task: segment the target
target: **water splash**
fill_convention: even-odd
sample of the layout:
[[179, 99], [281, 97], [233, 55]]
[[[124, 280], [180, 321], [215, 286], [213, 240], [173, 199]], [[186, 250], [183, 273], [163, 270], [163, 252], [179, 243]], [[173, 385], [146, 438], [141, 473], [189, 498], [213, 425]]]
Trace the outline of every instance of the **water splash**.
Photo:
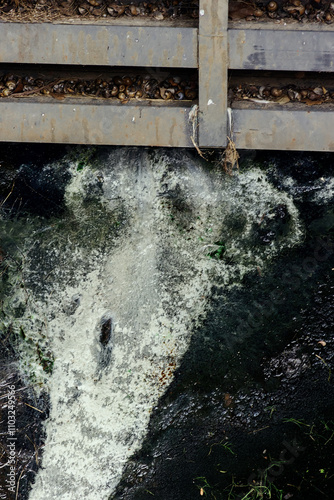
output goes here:
[[65, 195], [66, 213], [62, 219], [50, 221], [27, 239], [24, 269], [25, 294], [23, 298], [17, 294], [15, 300], [24, 304], [25, 313], [15, 320], [16, 328], [24, 329], [25, 338], [44, 352], [52, 352], [53, 374], [47, 374], [40, 361], [23, 342], [21, 348], [21, 369], [34, 374], [35, 382], [50, 392], [51, 410], [46, 426], [47, 436], [42, 463], [30, 496], [31, 500], [58, 498], [62, 500], [108, 498], [120, 479], [126, 461], [140, 446], [145, 436], [152, 410], [165, 390], [189, 345], [194, 327], [199, 325], [207, 313], [209, 297], [213, 286], [227, 287], [238, 286], [244, 274], [258, 267], [264, 272], [269, 262], [285, 248], [298, 244], [303, 234], [297, 209], [288, 195], [273, 188], [262, 171], [255, 168], [231, 178], [186, 152], [119, 148], [100, 155], [99, 161], [82, 169], [74, 161], [67, 166], [71, 176]]

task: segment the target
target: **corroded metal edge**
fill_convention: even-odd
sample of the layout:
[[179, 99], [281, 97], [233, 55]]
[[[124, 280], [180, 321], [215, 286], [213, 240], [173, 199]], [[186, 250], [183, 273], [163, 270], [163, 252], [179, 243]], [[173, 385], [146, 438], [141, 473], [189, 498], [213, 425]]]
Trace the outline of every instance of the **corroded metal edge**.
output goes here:
[[278, 107], [270, 109], [236, 109], [232, 109], [232, 123], [233, 139], [238, 149], [277, 150], [316, 151], [334, 151], [334, 113], [333, 109], [313, 109], [311, 111], [305, 107], [298, 109], [283, 109]]
[[4, 142], [21, 142], [116, 145], [149, 146], [182, 147], [192, 147], [189, 117], [190, 107], [182, 106], [163, 106], [133, 105], [89, 103], [76, 102], [72, 99], [65, 103], [54, 102], [16, 101], [7, 99], [0, 101], [0, 140]]

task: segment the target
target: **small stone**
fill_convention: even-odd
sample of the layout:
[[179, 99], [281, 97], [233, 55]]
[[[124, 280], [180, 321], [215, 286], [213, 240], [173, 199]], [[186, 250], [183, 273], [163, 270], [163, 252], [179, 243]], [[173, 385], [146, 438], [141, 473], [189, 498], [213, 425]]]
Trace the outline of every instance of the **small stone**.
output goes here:
[[164, 18], [163, 14], [161, 12], [157, 12], [154, 14], [154, 18], [159, 21], [162, 21]]

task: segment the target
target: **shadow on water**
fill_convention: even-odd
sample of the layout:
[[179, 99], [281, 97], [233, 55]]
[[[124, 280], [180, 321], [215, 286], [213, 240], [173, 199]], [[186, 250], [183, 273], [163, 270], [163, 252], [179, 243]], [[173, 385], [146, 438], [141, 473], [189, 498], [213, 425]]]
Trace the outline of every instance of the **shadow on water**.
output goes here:
[[[259, 269], [245, 276], [241, 286], [228, 291], [218, 286], [213, 290], [209, 310], [200, 328], [195, 329], [190, 346], [172, 383], [152, 414], [149, 433], [142, 448], [127, 465], [122, 481], [112, 499], [137, 500], [153, 498], [183, 500], [199, 498], [226, 499], [266, 498], [310, 500], [316, 497], [330, 499], [334, 494], [333, 455], [334, 433], [334, 381], [332, 373], [334, 356], [333, 284], [334, 220], [331, 203], [315, 204], [313, 199], [322, 188], [318, 178], [328, 179], [332, 168], [330, 155], [261, 153], [250, 157], [245, 155], [241, 169], [251, 167], [256, 162], [267, 171], [267, 176], [278, 189], [289, 192], [299, 210], [306, 228], [305, 238], [302, 246], [285, 250], [264, 273]], [[262, 233], [264, 244], [270, 244], [270, 239]]]
[[[18, 498], [24, 500], [28, 498], [29, 484], [33, 481], [41, 462], [45, 437], [43, 427], [43, 423], [48, 416], [49, 402], [46, 393], [36, 397], [31, 387], [18, 371], [18, 356], [15, 347], [17, 334], [8, 323], [3, 306], [8, 287], [8, 268], [15, 268], [18, 273], [21, 266], [20, 258], [11, 258], [17, 251], [29, 225], [29, 214], [47, 217], [55, 213], [61, 213], [63, 191], [60, 183], [56, 186], [53, 177], [44, 170], [45, 164], [64, 154], [64, 148], [58, 146], [42, 145], [6, 144], [0, 143], [0, 202], [1, 212], [0, 271], [1, 275], [0, 290], [1, 317], [0, 344], [0, 409], [1, 461], [2, 465], [0, 469], [0, 499], [9, 500]], [[16, 234], [7, 230], [6, 219], [16, 220]], [[15, 468], [15, 487], [10, 481], [10, 466]], [[15, 461], [12, 460], [11, 451], [15, 453]]]
[[[71, 152], [71, 146], [38, 144], [34, 145], [10, 143], [0, 143], [0, 195], [2, 209], [12, 216], [24, 217], [28, 214], [46, 217], [61, 215], [63, 211], [63, 199], [65, 187], [69, 179], [68, 171], [59, 167], [57, 171], [51, 166], [47, 169], [47, 165], [55, 162]], [[89, 152], [91, 148], [80, 148], [81, 155], [85, 151]], [[73, 145], [72, 150], [74, 154], [75, 149]]]
[[[0, 331], [0, 427], [1, 443], [0, 494], [0, 500], [10, 500], [14, 499], [27, 500], [30, 487], [30, 483], [34, 481], [35, 475], [40, 465], [42, 456], [45, 437], [43, 427], [43, 423], [48, 416], [49, 401], [46, 393], [37, 398], [32, 390], [17, 370], [17, 356], [13, 348], [13, 333], [9, 329], [4, 332]], [[11, 483], [11, 466], [15, 472], [15, 481]]]

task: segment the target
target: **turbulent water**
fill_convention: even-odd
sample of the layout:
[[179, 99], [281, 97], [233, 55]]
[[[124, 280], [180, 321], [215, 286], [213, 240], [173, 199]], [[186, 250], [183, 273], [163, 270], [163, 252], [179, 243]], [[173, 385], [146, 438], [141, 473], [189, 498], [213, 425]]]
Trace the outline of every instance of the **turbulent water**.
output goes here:
[[[251, 273], [264, 275], [276, 259], [291, 249], [299, 247], [305, 239], [305, 225], [300, 215], [297, 187], [287, 174], [278, 182], [278, 174], [271, 170], [271, 175], [254, 163], [229, 177], [217, 166], [207, 163], [187, 152], [125, 148], [100, 149], [92, 155], [81, 153], [69, 154], [38, 169], [31, 165], [22, 165], [18, 177], [26, 188], [26, 199], [17, 197], [11, 209], [3, 212], [2, 229], [11, 235], [3, 244], [3, 250], [16, 256], [7, 272], [4, 327], [13, 329], [19, 338], [20, 369], [37, 394], [46, 391], [50, 398], [50, 414], [45, 425], [46, 437], [42, 463], [29, 496], [31, 500], [108, 499], [119, 483], [128, 459], [140, 448], [147, 433], [151, 414], [169, 385], [202, 324], [212, 312], [212, 296], [218, 292], [234, 293], [243, 289], [244, 280]], [[318, 188], [314, 193], [314, 204], [322, 204], [333, 196], [333, 182], [329, 179], [318, 179]], [[249, 330], [236, 327], [229, 340], [240, 342], [249, 335]], [[30, 200], [32, 191], [38, 194], [33, 206]]]

